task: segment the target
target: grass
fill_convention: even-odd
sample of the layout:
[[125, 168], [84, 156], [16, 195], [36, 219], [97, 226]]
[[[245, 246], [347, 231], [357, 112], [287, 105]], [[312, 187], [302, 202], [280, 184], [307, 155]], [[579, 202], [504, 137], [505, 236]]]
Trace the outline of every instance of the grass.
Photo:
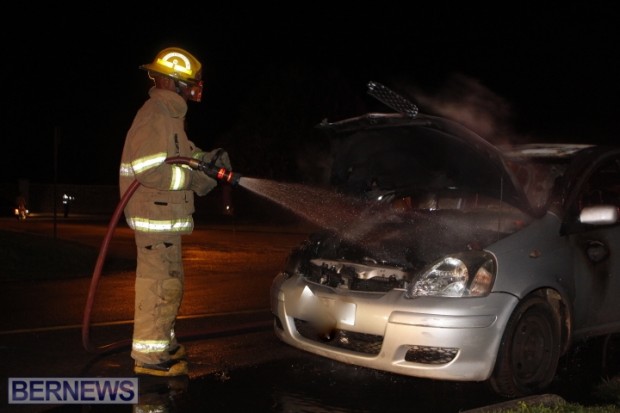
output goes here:
[[595, 399], [605, 403], [612, 403], [616, 406], [620, 406], [620, 377], [616, 376], [609, 379], [603, 379], [603, 381], [594, 388], [593, 396]]
[[552, 406], [548, 406], [541, 404], [536, 404], [530, 405], [524, 402], [518, 402], [516, 408], [493, 410], [486, 412], [489, 413], [605, 413], [620, 412], [620, 409], [615, 405], [585, 406], [571, 403], [559, 404]]
[[615, 377], [610, 379], [605, 379], [600, 383], [593, 387], [592, 397], [593, 403], [588, 405], [584, 405], [568, 402], [560, 396], [555, 394], [547, 394], [523, 398], [510, 401], [473, 410], [472, 412], [481, 413], [612, 413], [616, 413], [620, 412], [620, 377]]

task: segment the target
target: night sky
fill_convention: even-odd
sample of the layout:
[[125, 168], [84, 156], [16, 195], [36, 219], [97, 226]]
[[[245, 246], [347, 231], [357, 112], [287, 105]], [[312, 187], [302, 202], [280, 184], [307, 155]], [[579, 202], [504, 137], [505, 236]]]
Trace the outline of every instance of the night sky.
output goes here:
[[282, 8], [215, 7], [208, 2], [185, 3], [185, 8], [137, 3], [145, 8], [137, 13], [115, 5], [70, 7], [56, 4], [6, 15], [2, 30], [5, 61], [2, 66], [4, 97], [3, 141], [7, 143], [2, 169], [2, 183], [25, 179], [40, 183], [115, 184], [124, 137], [136, 112], [146, 98], [150, 82], [138, 65], [151, 62], [160, 49], [175, 45], [186, 49], [202, 60], [205, 88], [201, 104], [189, 103], [188, 125], [190, 138], [203, 149], [226, 147], [236, 170], [249, 175], [303, 180], [304, 176], [291, 172], [305, 155], [309, 159], [323, 143], [310, 131], [323, 119], [335, 120], [369, 111], [391, 111], [367, 95], [366, 84], [371, 80], [384, 84], [418, 104], [422, 112], [447, 115], [466, 124], [491, 141], [495, 139], [615, 143], [620, 130], [618, 112], [620, 92], [619, 17], [611, 2], [565, 2], [543, 7], [537, 2], [498, 3], [495, 7], [468, 2], [431, 2], [433, 6], [383, 2], [369, 8], [308, 2]]

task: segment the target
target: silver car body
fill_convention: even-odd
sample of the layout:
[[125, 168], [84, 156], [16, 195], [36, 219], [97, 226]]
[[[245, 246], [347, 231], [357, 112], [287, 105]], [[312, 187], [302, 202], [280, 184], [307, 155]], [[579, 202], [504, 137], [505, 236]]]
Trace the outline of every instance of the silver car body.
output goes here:
[[[444, 119], [422, 115], [414, 119], [393, 115], [371, 114], [360, 118], [324, 125], [326, 129], [344, 130], [347, 134], [366, 133], [388, 136], [399, 128], [430, 128], [439, 132], [437, 136], [451, 135], [437, 147], [446, 149], [454, 141], [458, 146], [448, 164], [463, 163], [453, 179], [469, 189], [478, 184], [489, 186], [475, 195], [501, 201], [490, 201], [473, 222], [462, 228], [457, 218], [449, 218], [448, 224], [432, 225], [418, 236], [407, 235], [403, 240], [410, 246], [402, 249], [403, 259], [392, 259], [390, 248], [365, 249], [365, 255], [347, 255], [348, 248], [323, 256], [333, 238], [318, 238], [292, 253], [286, 268], [274, 278], [271, 291], [271, 308], [275, 318], [274, 332], [278, 338], [294, 347], [341, 362], [409, 376], [454, 381], [484, 381], [493, 377], [498, 358], [511, 338], [504, 336], [519, 304], [535, 296], [547, 302], [558, 322], [557, 358], [567, 350], [575, 340], [620, 331], [620, 254], [620, 232], [617, 222], [618, 205], [607, 203], [577, 211], [577, 204], [592, 172], [602, 163], [620, 163], [619, 149], [601, 150], [590, 145], [548, 144], [495, 147], [459, 125]], [[457, 252], [455, 245], [484, 254], [495, 264], [489, 292], [461, 296], [414, 292], [421, 273], [441, 257]], [[530, 381], [529, 375], [514, 387], [501, 384], [507, 373], [496, 371], [499, 393], [514, 395], [536, 391], [548, 384], [550, 377]], [[417, 218], [402, 218], [388, 218], [389, 226], [368, 231], [368, 239], [383, 229], [396, 232], [410, 225], [415, 230], [421, 221]], [[396, 196], [402, 188], [389, 182], [360, 192], [377, 199]], [[406, 160], [404, 170], [393, 171], [405, 181], [403, 193], [415, 193], [411, 189], [436, 177], [409, 180], [406, 172], [413, 164]], [[366, 156], [346, 158], [347, 183], [351, 183], [355, 168], [374, 152], [371, 148]], [[529, 343], [512, 342], [511, 346], [524, 353], [538, 351], [536, 337], [533, 333]], [[352, 289], [352, 283], [363, 284], [374, 280], [392, 287]], [[434, 216], [441, 208], [437, 201], [424, 212], [424, 217]], [[445, 209], [461, 209], [465, 198], [449, 199], [454, 205]], [[340, 146], [341, 150], [363, 151], [361, 144]], [[576, 164], [571, 162], [577, 153], [592, 152]], [[469, 240], [468, 235], [483, 231], [491, 235]], [[458, 156], [476, 156], [471, 167]], [[394, 242], [395, 236], [383, 235], [382, 242]], [[303, 270], [309, 268], [321, 274], [313, 277]], [[424, 256], [417, 256], [416, 250], [429, 248]], [[395, 153], [387, 151], [385, 159], [388, 163]], [[417, 141], [412, 147], [429, 144]]]

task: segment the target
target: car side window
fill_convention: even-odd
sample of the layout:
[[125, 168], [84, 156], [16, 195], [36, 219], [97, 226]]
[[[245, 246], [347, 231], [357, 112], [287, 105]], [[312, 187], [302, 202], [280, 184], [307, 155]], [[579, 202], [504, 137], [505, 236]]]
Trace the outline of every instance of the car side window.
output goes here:
[[613, 159], [603, 165], [590, 176], [587, 182], [584, 186], [579, 201], [580, 209], [588, 206], [599, 205], [614, 205], [620, 207], [620, 159]]

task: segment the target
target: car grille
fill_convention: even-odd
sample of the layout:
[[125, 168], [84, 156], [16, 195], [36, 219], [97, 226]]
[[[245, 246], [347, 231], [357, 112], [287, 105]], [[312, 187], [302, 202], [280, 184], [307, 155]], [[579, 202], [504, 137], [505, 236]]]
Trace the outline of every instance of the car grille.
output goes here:
[[383, 340], [383, 336], [353, 332], [339, 329], [335, 329], [330, 331], [323, 331], [319, 330], [309, 322], [304, 320], [295, 319], [295, 326], [300, 335], [307, 339], [325, 344], [331, 346], [345, 349], [369, 355], [376, 355], [380, 352]]

